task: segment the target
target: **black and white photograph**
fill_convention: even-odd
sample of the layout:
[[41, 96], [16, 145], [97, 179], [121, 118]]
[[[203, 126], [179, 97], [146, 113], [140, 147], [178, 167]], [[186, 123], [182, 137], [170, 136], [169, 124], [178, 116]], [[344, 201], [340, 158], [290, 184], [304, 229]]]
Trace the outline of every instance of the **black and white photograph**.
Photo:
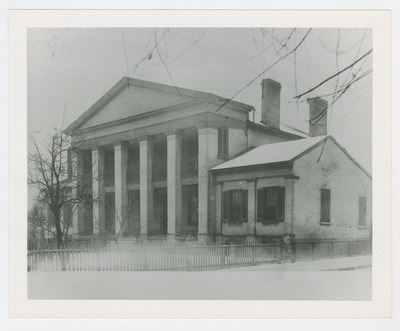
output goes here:
[[240, 299], [310, 299], [371, 300], [371, 280], [372, 198], [371, 153], [372, 87], [373, 65], [372, 30], [367, 28], [180, 28], [28, 29], [28, 78], [29, 192], [28, 235], [28, 289], [33, 298], [91, 297], [95, 282], [84, 293], [65, 288], [68, 292], [46, 293], [51, 277], [87, 277], [95, 281], [98, 272], [126, 272], [126, 280], [113, 289], [113, 298], [167, 298], [169, 294], [160, 289], [150, 293], [130, 292], [130, 273], [144, 271], [185, 271], [212, 278], [214, 273], [241, 271], [274, 271], [268, 283], [233, 293], [199, 288], [176, 294], [178, 299]]
[[[75, 316], [72, 309], [54, 314], [26, 312], [30, 317], [63, 316], [136, 318], [140, 316], [178, 316], [175, 305], [204, 302], [204, 316], [229, 316], [206, 313], [207, 309], [228, 302], [235, 307], [247, 302], [259, 306], [253, 316], [262, 316], [263, 305], [269, 309], [266, 316], [307, 316], [306, 312], [288, 313], [301, 303], [323, 307], [359, 307], [358, 311], [349, 309], [346, 316], [365, 316], [375, 302], [387, 303], [390, 275], [385, 263], [390, 256], [384, 238], [390, 221], [377, 201], [388, 197], [381, 187], [387, 184], [376, 160], [376, 130], [388, 117], [389, 105], [382, 102], [389, 81], [382, 56], [387, 43], [376, 43], [385, 28], [383, 14], [364, 18], [361, 12], [354, 12], [354, 23], [346, 15], [312, 12], [287, 14], [280, 12], [285, 23], [279, 23], [272, 13], [252, 12], [240, 11], [227, 13], [225, 23], [216, 23], [222, 12], [195, 13], [173, 12], [120, 13], [121, 23], [106, 20], [119, 15], [105, 11], [92, 15], [105, 18], [105, 24], [81, 24], [83, 17], [92, 18], [91, 13], [76, 12], [76, 21], [68, 12], [59, 23], [60, 12], [43, 14], [50, 24], [26, 21], [24, 30], [13, 29], [26, 37], [23, 50], [25, 76], [26, 126], [21, 126], [21, 137], [26, 145], [24, 152], [26, 205], [25, 219], [19, 222], [17, 254], [25, 259], [15, 261], [26, 289], [26, 299], [29, 305], [52, 305], [56, 311], [57, 302], [76, 302], [82, 313]], [[124, 305], [144, 303], [141, 308], [146, 314], [134, 311], [126, 315], [105, 311], [103, 316], [82, 314], [87, 301], [102, 307], [117, 301]], [[170, 302], [176, 311], [172, 314], [149, 306], [153, 302], [162, 307]], [[384, 281], [378, 296], [376, 284], [378, 271]], [[387, 305], [375, 314], [385, 315]], [[321, 317], [336, 316], [327, 310]], [[20, 63], [20, 54], [16, 53], [15, 63]]]

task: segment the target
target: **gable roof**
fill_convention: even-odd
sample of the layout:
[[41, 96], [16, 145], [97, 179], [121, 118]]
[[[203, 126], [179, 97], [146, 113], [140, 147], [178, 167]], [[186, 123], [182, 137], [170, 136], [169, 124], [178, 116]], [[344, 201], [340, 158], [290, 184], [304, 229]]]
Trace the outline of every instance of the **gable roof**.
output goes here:
[[239, 156], [232, 159], [212, 168], [213, 171], [220, 170], [243, 167], [247, 167], [259, 165], [264, 165], [285, 162], [292, 162], [309, 152], [321, 144], [326, 140], [330, 140], [351, 159], [352, 162], [364, 172], [367, 176], [371, 178], [371, 175], [331, 136], [320, 136], [318, 137], [308, 138], [276, 143], [263, 145], [257, 147]]
[[[144, 105], [142, 101], [142, 109], [139, 110], [143, 113], [154, 110], [166, 108], [192, 102], [193, 103], [201, 101], [213, 103], [217, 105], [223, 104], [227, 99], [213, 94], [194, 90], [162, 84], [141, 80], [135, 79], [128, 77], [124, 77], [118, 82], [96, 102], [77, 119], [65, 129], [65, 133], [69, 135], [87, 123], [98, 113], [114, 100], [116, 96], [130, 87], [140, 88], [142, 91], [146, 90], [150, 91], [150, 90], [158, 92], [164, 97], [156, 101], [154, 97]], [[235, 101], [230, 101], [229, 105], [240, 111], [247, 112], [251, 111], [255, 107]], [[136, 114], [124, 114], [124, 116], [129, 117]], [[107, 118], [107, 115], [103, 114], [104, 122]], [[95, 121], [93, 124], [102, 124]], [[127, 100], [128, 102], [133, 100]]]

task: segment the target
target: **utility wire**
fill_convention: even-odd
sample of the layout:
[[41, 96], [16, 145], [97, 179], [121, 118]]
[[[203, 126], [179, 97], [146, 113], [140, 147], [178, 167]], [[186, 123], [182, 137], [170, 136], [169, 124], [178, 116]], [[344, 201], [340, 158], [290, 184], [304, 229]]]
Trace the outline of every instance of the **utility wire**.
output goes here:
[[[339, 55], [340, 35], [340, 27], [338, 30], [337, 40], [336, 51], [336, 65], [337, 73], [339, 70]], [[333, 109], [334, 109], [332, 104], [329, 119], [328, 118], [327, 128], [326, 130], [328, 135], [329, 132], [330, 124], [332, 119]], [[317, 160], [317, 163], [319, 163], [324, 151], [327, 139], [325, 139], [322, 147], [321, 152]], [[337, 94], [337, 90], [339, 79], [339, 74], [336, 78], [336, 80], [333, 97], [334, 99]], [[326, 113], [328, 112], [327, 110]]]
[[[122, 39], [123, 41], [125, 57], [126, 63], [127, 77], [129, 77], [129, 65], [127, 53], [126, 44], [124, 36], [123, 29], [121, 28]], [[128, 90], [129, 88], [129, 78], [128, 80]]]
[[154, 34], [155, 46], [157, 50], [158, 55], [162, 63], [166, 69], [167, 72], [170, 79], [178, 93], [182, 98], [182, 95], [175, 83], [173, 79], [171, 74], [167, 65], [162, 58], [159, 50], [157, 38], [156, 34], [156, 30], [154, 28]]
[[206, 33], [207, 31], [207, 29], [205, 29], [199, 37], [200, 38], [198, 38], [187, 46], [177, 57], [169, 61], [171, 62], [179, 59], [187, 52], [193, 47], [199, 43]]
[[[147, 53], [146, 54], [135, 66], [133, 70], [134, 73], [136, 70], [144, 61], [149, 60], [152, 58], [154, 50], [156, 49], [156, 45], [154, 45], [152, 49]], [[159, 42], [160, 42], [165, 38], [166, 34], [167, 31], [164, 31], [164, 33], [160, 39]]]
[[216, 109], [216, 113], [218, 111], [231, 101], [244, 90], [248, 87], [256, 80], [260, 77], [267, 71], [271, 69], [273, 67], [278, 63], [286, 58], [297, 50], [307, 37], [311, 31], [312, 29], [311, 27], [294, 49], [283, 56], [281, 57], [272, 64], [253, 79], [237, 92], [229, 99], [228, 99], [220, 106]]
[[348, 66], [343, 69], [335, 74], [329, 77], [314, 87], [303, 93], [294, 97], [298, 99], [307, 94], [313, 91], [333, 78], [334, 78], [347, 70], [351, 68], [356, 64], [369, 55], [372, 51], [372, 49], [371, 49], [361, 57]]
[[[297, 53], [296, 51], [292, 54], [294, 54], [294, 73], [295, 89], [295, 93], [297, 96], [298, 92], [298, 88], [297, 71]], [[296, 101], [296, 108], [298, 115], [299, 113], [299, 104], [297, 99]], [[294, 30], [293, 31], [294, 33]]]

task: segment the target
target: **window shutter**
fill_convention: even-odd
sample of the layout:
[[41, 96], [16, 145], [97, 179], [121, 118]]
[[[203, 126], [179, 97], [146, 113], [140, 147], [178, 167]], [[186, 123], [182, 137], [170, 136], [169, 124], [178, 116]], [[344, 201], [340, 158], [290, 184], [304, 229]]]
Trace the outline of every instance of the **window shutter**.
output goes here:
[[242, 222], [247, 222], [248, 212], [248, 192], [247, 190], [243, 190], [242, 193], [242, 210], [241, 208], [242, 214]]
[[229, 191], [225, 191], [221, 194], [223, 195], [222, 200], [222, 208], [223, 222], [228, 222], [229, 220]]
[[263, 203], [264, 199], [263, 196], [263, 189], [261, 188], [259, 189], [257, 189], [257, 220], [258, 222], [262, 222], [263, 220], [263, 210], [264, 208]]
[[283, 187], [279, 187], [278, 190], [278, 198], [277, 219], [279, 222], [284, 221], [285, 200], [285, 188]]

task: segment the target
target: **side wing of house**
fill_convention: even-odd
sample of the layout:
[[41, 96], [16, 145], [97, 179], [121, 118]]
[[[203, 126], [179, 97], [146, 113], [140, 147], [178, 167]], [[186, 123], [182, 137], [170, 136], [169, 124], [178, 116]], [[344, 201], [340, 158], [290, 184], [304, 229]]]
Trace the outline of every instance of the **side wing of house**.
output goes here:
[[327, 139], [325, 145], [320, 144], [312, 150], [296, 159], [293, 164], [293, 173], [300, 178], [295, 185], [293, 220], [295, 234], [297, 239], [318, 238], [345, 239], [370, 238], [372, 233], [372, 178], [364, 171], [331, 139]]

